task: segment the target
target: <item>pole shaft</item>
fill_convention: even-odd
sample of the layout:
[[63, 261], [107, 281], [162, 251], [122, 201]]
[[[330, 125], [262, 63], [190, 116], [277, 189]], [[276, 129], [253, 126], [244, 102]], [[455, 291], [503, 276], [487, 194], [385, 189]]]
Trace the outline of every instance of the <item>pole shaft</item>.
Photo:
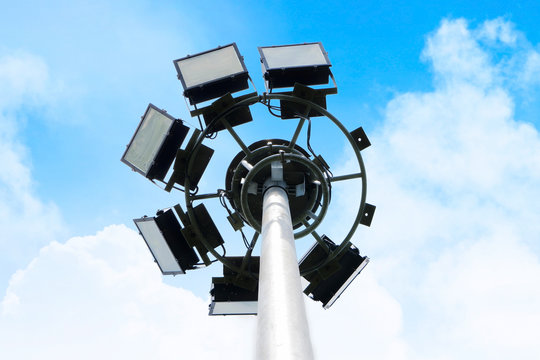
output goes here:
[[295, 243], [287, 194], [284, 189], [277, 187], [271, 187], [265, 192], [263, 200], [262, 235], [262, 243], [259, 278], [258, 311], [257, 359], [274, 360], [301, 359], [313, 359], [313, 352], [311, 344], [296, 254]]

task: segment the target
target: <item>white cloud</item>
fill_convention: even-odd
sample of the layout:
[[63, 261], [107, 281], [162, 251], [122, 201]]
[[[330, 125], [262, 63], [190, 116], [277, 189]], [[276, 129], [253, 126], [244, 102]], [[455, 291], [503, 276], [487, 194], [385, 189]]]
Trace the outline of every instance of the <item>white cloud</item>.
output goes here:
[[[428, 37], [423, 57], [432, 67], [436, 81], [433, 92], [401, 94], [387, 105], [383, 127], [370, 137], [374, 146], [365, 151], [369, 183], [368, 201], [378, 206], [372, 228], [359, 230], [365, 238], [354, 241], [373, 261], [331, 309], [323, 312], [318, 303], [308, 302], [313, 343], [320, 358], [366, 357], [380, 359], [399, 359], [538, 358], [540, 348], [534, 336], [540, 332], [539, 238], [540, 190], [540, 140], [535, 126], [514, 120], [515, 96], [510, 78], [523, 76], [526, 67], [507, 64], [535, 64], [527, 56], [531, 50], [511, 24], [498, 18], [471, 29], [466, 20], [446, 20]], [[111, 226], [94, 236], [74, 238], [63, 244], [51, 242], [26, 268], [13, 275], [0, 307], [0, 346], [13, 360], [47, 356], [58, 359], [108, 357], [112, 354], [135, 358], [195, 357], [205, 359], [231, 355], [251, 359], [255, 318], [208, 318], [207, 301], [194, 296], [191, 292], [164, 284], [143, 243], [136, 233], [123, 226]], [[512, 62], [496, 56], [500, 45], [511, 48]], [[27, 166], [20, 166], [21, 179], [30, 179]], [[13, 168], [25, 162], [15, 157]], [[11, 141], [9, 149], [22, 145]], [[333, 200], [347, 202], [346, 195]]]
[[20, 116], [18, 111], [25, 107], [40, 106], [48, 103], [50, 94], [49, 78], [47, 66], [40, 58], [24, 53], [0, 57], [0, 135], [0, 160], [2, 167], [0, 174], [0, 226], [2, 233], [0, 240], [0, 248], [1, 258], [0, 277], [3, 281], [18, 267], [30, 260], [40, 247], [48, 243], [64, 231], [59, 212], [54, 204], [42, 202], [35, 193], [35, 184], [32, 178], [30, 156], [27, 147], [19, 141], [20, 133], [25, 124], [25, 119]]
[[46, 358], [63, 359], [79, 358], [83, 359], [106, 358], [117, 356], [136, 359], [193, 358], [207, 359], [221, 358], [221, 354], [234, 354], [239, 359], [250, 359], [253, 352], [252, 342], [255, 323], [254, 318], [208, 317], [208, 301], [196, 297], [190, 291], [164, 284], [161, 276], [142, 240], [137, 233], [123, 226], [109, 226], [94, 236], [72, 238], [64, 244], [54, 242], [43, 248], [27, 268], [18, 272], [11, 280], [7, 293], [1, 304], [0, 319], [0, 347], [4, 356], [14, 359]]
[[430, 265], [419, 295], [431, 320], [440, 324], [433, 335], [437, 340], [462, 345], [449, 352], [456, 358], [462, 358], [476, 354], [482, 358], [500, 359], [517, 358], [524, 359], [537, 357], [540, 353], [537, 335], [540, 330], [540, 312], [538, 308], [540, 297], [540, 287], [537, 282], [540, 275], [540, 264], [537, 257], [510, 232], [500, 231], [490, 236], [474, 241], [464, 242], [441, 253], [440, 258]]
[[495, 19], [485, 21], [479, 28], [476, 35], [478, 39], [484, 39], [495, 42], [498, 41], [506, 45], [513, 45], [517, 42], [518, 34], [514, 28], [514, 24], [500, 17]]
[[0, 57], [0, 83], [2, 83], [0, 90], [0, 108], [3, 112], [8, 108], [18, 107], [24, 102], [38, 102], [42, 99], [47, 96], [49, 79], [47, 66], [40, 58], [30, 54], [22, 52], [16, 52], [15, 54], [11, 54]]
[[524, 66], [524, 70], [520, 80], [526, 83], [531, 83], [536, 84], [540, 83], [540, 53], [532, 48], [528, 53], [525, 62]]
[[540, 347], [532, 334], [540, 333], [540, 287], [537, 280], [540, 270], [538, 238], [540, 234], [538, 222], [540, 190], [540, 140], [537, 129], [530, 123], [515, 121], [514, 116], [515, 96], [510, 78], [523, 75], [523, 67], [510, 67], [507, 59], [496, 56], [500, 49], [482, 41], [487, 37], [512, 45], [512, 63], [522, 64], [530, 49], [528, 43], [511, 40], [519, 38], [512, 25], [499, 19], [480, 25], [480, 30], [471, 29], [465, 20], [443, 20], [439, 29], [428, 38], [423, 58], [432, 65], [436, 80], [434, 92], [397, 95], [386, 107], [384, 127], [371, 137], [374, 147], [366, 151], [369, 185], [368, 200], [378, 206], [373, 228], [364, 233], [369, 237], [361, 243], [381, 265], [377, 278], [401, 304], [404, 313], [403, 334], [415, 358], [446, 358], [535, 359], [540, 353]]
[[458, 20], [444, 20], [436, 32], [427, 39], [427, 43], [422, 55], [426, 59], [430, 60], [432, 66], [437, 79], [443, 81], [444, 84], [450, 84], [466, 82], [466, 83], [479, 86], [489, 86], [494, 80], [493, 68], [489, 64], [489, 59], [486, 53], [480, 47], [473, 37], [464, 19]]
[[334, 305], [328, 310], [322, 309], [321, 304], [306, 300], [311, 331], [311, 335], [316, 356], [320, 359], [341, 359], [364, 358], [397, 360], [410, 358], [410, 349], [403, 337], [403, 322], [401, 305], [388, 291], [377, 282], [375, 274], [379, 269], [379, 264], [370, 264], [347, 289]]
[[[251, 359], [254, 348], [256, 317], [208, 317], [208, 300], [196, 297], [189, 291], [165, 284], [144, 243], [137, 233], [122, 225], [108, 227], [94, 236], [75, 237], [62, 244], [54, 242], [43, 248], [29, 266], [15, 274], [0, 305], [0, 346], [10, 359], [26, 359], [35, 357], [56, 359], [110, 357], [114, 354], [135, 359], [182, 357], [203, 359], [230, 358]], [[382, 359], [403, 359], [408, 348], [401, 338], [401, 307], [386, 291], [378, 285], [371, 274], [375, 266], [360, 278], [330, 311], [324, 311], [318, 303], [308, 301], [313, 342], [319, 358], [346, 357], [359, 336], [370, 346], [363, 346], [362, 354]], [[327, 344], [344, 342], [349, 345], [338, 349]]]

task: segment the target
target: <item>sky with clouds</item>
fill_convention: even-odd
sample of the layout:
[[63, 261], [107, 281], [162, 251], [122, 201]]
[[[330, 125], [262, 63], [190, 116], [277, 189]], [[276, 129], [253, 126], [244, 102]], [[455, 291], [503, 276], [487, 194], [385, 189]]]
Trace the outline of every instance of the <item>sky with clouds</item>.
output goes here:
[[[253, 358], [256, 323], [255, 317], [207, 317], [209, 278], [220, 274], [219, 265], [164, 280], [131, 220], [181, 201], [181, 195], [165, 193], [118, 161], [149, 101], [192, 125], [171, 60], [236, 41], [259, 92], [263, 89], [257, 46], [322, 41], [333, 65], [340, 94], [328, 99], [328, 109], [351, 130], [363, 125], [373, 146], [363, 151], [368, 177], [368, 201], [378, 206], [372, 226], [359, 229], [352, 242], [372, 261], [329, 311], [306, 298], [312, 341], [318, 359], [520, 359], [540, 358], [540, 137], [538, 132], [540, 111], [540, 29], [536, 24], [540, 6], [534, 2], [505, 3], [452, 1], [428, 7], [412, 0], [407, 6], [384, 2], [374, 5], [343, 1], [330, 9], [326, 3], [272, 1], [268, 3], [202, 1], [197, 4], [182, 2], [117, 1], [51, 1], [47, 5], [31, 0], [1, 3], [4, 14], [0, 29], [0, 249], [0, 354], [8, 359], [172, 358]], [[325, 227], [338, 240], [356, 207], [350, 200], [358, 185], [352, 180], [335, 187]], [[355, 165], [341, 137], [313, 135], [316, 147], [331, 163], [334, 174], [351, 172]], [[201, 186], [224, 182], [223, 168], [237, 151], [216, 151], [215, 166], [205, 174]], [[243, 245], [226, 222], [216, 221], [233, 251]], [[290, 125], [256, 121], [252, 127], [275, 135]], [[230, 149], [231, 140], [219, 135], [212, 148]], [[298, 241], [299, 255], [312, 244], [306, 239]], [[260, 136], [246, 125], [243, 136]]]

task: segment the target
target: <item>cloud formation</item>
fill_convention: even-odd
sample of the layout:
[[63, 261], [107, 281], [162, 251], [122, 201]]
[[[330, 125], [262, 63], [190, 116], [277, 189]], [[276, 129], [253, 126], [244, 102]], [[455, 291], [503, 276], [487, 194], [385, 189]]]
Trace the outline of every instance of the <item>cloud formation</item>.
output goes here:
[[58, 210], [54, 204], [41, 201], [35, 191], [36, 186], [31, 173], [31, 156], [27, 147], [19, 140], [21, 130], [26, 124], [27, 119], [21, 115], [22, 108], [43, 107], [48, 103], [51, 89], [47, 66], [40, 58], [26, 53], [16, 53], [0, 57], [0, 127], [0, 160], [2, 167], [0, 174], [0, 227], [3, 231], [0, 240], [0, 282], [5, 282], [18, 267], [23, 266], [34, 257], [40, 247], [50, 242], [63, 233], [62, 221]]
[[[515, 118], [516, 98], [538, 84], [538, 51], [504, 18], [487, 21], [474, 28], [465, 20], [443, 20], [439, 28], [428, 36], [422, 57], [431, 67], [434, 79], [433, 91], [399, 94], [387, 105], [382, 126], [370, 138], [374, 146], [364, 152], [369, 176], [368, 200], [378, 206], [375, 219], [365, 238], [354, 241], [373, 261], [329, 311], [322, 310], [319, 303], [308, 303], [314, 348], [320, 359], [365, 357], [380, 359], [478, 359], [538, 359], [540, 347], [534, 336], [540, 332], [539, 238], [540, 190], [540, 140], [533, 122]], [[164, 284], [143, 243], [136, 233], [122, 225], [107, 227], [96, 235], [72, 238], [64, 244], [54, 241], [42, 248], [30, 265], [14, 274], [0, 306], [0, 348], [14, 359], [51, 357], [55, 359], [109, 357], [152, 358], [187, 357], [209, 359], [234, 354], [235, 358], [251, 358], [255, 326], [255, 318], [208, 318], [206, 300], [194, 296], [190, 291]], [[29, 179], [28, 166], [19, 167], [23, 178]], [[20, 143], [4, 141], [10, 149]], [[17, 158], [12, 168], [25, 162]]]
[[[538, 239], [540, 232], [538, 222], [540, 190], [540, 141], [537, 130], [531, 122], [516, 120], [514, 115], [517, 93], [513, 91], [520, 78], [531, 76], [526, 59], [539, 55], [514, 28], [512, 24], [500, 19], [485, 22], [475, 29], [462, 19], [443, 21], [438, 29], [428, 37], [422, 58], [432, 67], [436, 88], [430, 92], [402, 94], [393, 99], [386, 108], [384, 126], [373, 140], [373, 154], [367, 153], [370, 179], [370, 198], [379, 207], [368, 246], [387, 266], [379, 279], [404, 306], [404, 333], [417, 358], [537, 358], [540, 348], [530, 335], [540, 333], [540, 292], [537, 280], [540, 269]], [[504, 50], [510, 55], [502, 57], [497, 55]]]
[[119, 357], [136, 359], [193, 358], [209, 359], [218, 357], [222, 353], [235, 353], [239, 359], [250, 359], [252, 352], [251, 342], [254, 324], [253, 319], [239, 318], [207, 317], [208, 302], [193, 295], [190, 291], [164, 284], [147, 249], [137, 233], [122, 225], [108, 227], [94, 236], [72, 238], [64, 244], [54, 242], [43, 248], [30, 265], [13, 276], [1, 305], [0, 318], [0, 348], [13, 359], [47, 358], [62, 359], [76, 358], [87, 359]]

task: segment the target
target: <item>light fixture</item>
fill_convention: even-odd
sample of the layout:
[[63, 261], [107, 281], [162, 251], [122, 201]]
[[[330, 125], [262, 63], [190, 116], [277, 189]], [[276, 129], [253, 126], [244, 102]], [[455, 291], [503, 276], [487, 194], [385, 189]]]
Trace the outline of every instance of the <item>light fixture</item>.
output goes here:
[[249, 88], [248, 81], [249, 75], [247, 69], [235, 43], [182, 58], [173, 61], [184, 90], [184, 96], [189, 99], [191, 105], [205, 101], [223, 96], [223, 95], [243, 90]]
[[258, 296], [257, 291], [252, 291], [235, 285], [231, 283], [227, 283], [223, 278], [212, 277], [212, 288], [210, 292], [212, 297], [212, 301], [209, 307], [209, 315], [256, 315], [257, 313]]
[[[232, 127], [252, 121], [252, 118], [250, 110], [248, 106], [241, 106], [237, 107], [234, 105], [254, 94], [243, 95], [235, 98], [229, 93], [218, 99], [209, 106], [203, 109], [203, 118], [207, 126], [209, 126], [209, 132], [215, 132], [223, 130], [226, 128], [222, 121], [225, 121]], [[216, 121], [219, 115], [226, 111], [228, 111], [227, 115], [223, 116], [220, 121]]]
[[[351, 244], [348, 248], [327, 264], [321, 267], [325, 260], [329, 255], [324, 247], [317, 242], [304, 256], [301, 260], [299, 265], [301, 273], [311, 268], [317, 268], [317, 270], [303, 276], [310, 283], [304, 291], [308, 295], [314, 300], [322, 302], [324, 309], [330, 308], [333, 304], [368, 263], [370, 258], [361, 256], [358, 249]], [[339, 247], [324, 234], [321, 238], [330, 250], [330, 254]]]
[[193, 208], [193, 213], [199, 225], [202, 234], [208, 244], [214, 248], [218, 247], [224, 243], [223, 239], [203, 202]]
[[[172, 189], [175, 183], [184, 186], [187, 175], [190, 182], [190, 190], [195, 190], [215, 151], [205, 145], [200, 145], [196, 153], [194, 153], [195, 144], [201, 132], [200, 130], [194, 129], [193, 133], [185, 149], [178, 149], [177, 152], [172, 174], [166, 185], [165, 190], [170, 192]], [[194, 156], [189, 173], [188, 172], [188, 163], [191, 156]]]
[[[165, 184], [165, 191], [179, 190], [183, 192], [184, 203], [158, 212], [155, 217], [143, 217], [134, 221], [163, 274], [184, 274], [187, 270], [210, 266], [218, 261], [223, 264], [223, 276], [212, 277], [210, 315], [258, 315], [257, 358], [282, 358], [290, 354], [302, 354], [307, 358], [313, 358], [302, 290], [298, 285], [301, 276], [308, 281], [303, 293], [329, 309], [370, 260], [350, 243], [360, 223], [370, 227], [376, 206], [366, 203], [366, 174], [361, 151], [371, 144], [361, 126], [350, 133], [343, 124], [327, 110], [327, 96], [338, 92], [327, 54], [320, 42], [299, 44], [259, 47], [266, 90], [263, 94], [246, 91], [253, 83], [235, 43], [173, 61], [191, 117], [196, 117], [200, 128], [189, 130], [191, 136], [186, 140], [188, 129], [182, 123], [150, 104], [121, 160], [151, 180], [157, 179]], [[352, 173], [333, 174], [324, 158], [310, 146], [312, 117], [325, 116], [346, 138], [352, 148], [357, 165]], [[333, 182], [355, 180], [355, 189], [348, 196], [356, 199], [357, 211], [349, 230], [339, 245], [315, 231], [324, 220], [330, 204]], [[291, 140], [269, 139], [263, 134], [250, 131], [248, 135], [262, 136], [249, 143], [234, 127], [253, 121], [251, 105], [264, 105], [272, 116], [290, 119], [297, 123]], [[213, 182], [200, 181], [210, 164], [215, 150], [206, 145], [218, 136], [232, 136], [234, 147], [241, 147], [225, 173], [225, 188], [219, 185], [216, 191], [206, 191]], [[219, 198], [232, 228], [240, 234], [246, 249], [245, 256], [232, 256], [205, 204]], [[295, 249], [295, 240], [312, 234], [317, 241], [298, 263]], [[252, 255], [258, 243], [265, 260], [260, 268], [260, 258]], [[298, 145], [306, 131], [308, 152]], [[250, 242], [244, 231], [246, 226], [251, 228], [253, 236]], [[289, 341], [283, 343], [283, 333]]]
[[264, 69], [264, 77], [267, 82], [268, 89], [288, 87], [293, 87], [296, 82], [305, 85], [314, 85], [327, 84], [329, 80], [330, 70], [331, 64], [321, 42], [311, 43], [263, 47], [258, 47]]
[[[192, 213], [197, 225], [192, 223], [190, 217], [186, 215], [179, 205], [175, 206], [176, 210], [185, 226], [181, 230], [184, 237], [189, 245], [196, 248], [204, 263], [208, 266], [212, 263], [207, 254], [210, 248], [214, 249], [219, 246], [223, 246], [224, 241], [203, 202], [192, 209]], [[200, 230], [196, 232], [196, 226]]]
[[183, 122], [172, 117], [163, 110], [156, 107], [152, 104], [149, 104], [133, 136], [122, 157], [121, 161], [128, 165], [135, 171], [150, 179], [154, 179], [163, 180], [175, 157], [177, 150], [181, 145], [189, 130], [187, 126], [183, 125]]
[[181, 227], [171, 208], [159, 211], [155, 217], [146, 217], [133, 219], [161, 271], [165, 275], [171, 275], [184, 274], [186, 270], [193, 269], [195, 264], [199, 263], [199, 258], [191, 246], [188, 245], [181, 231]]
[[[212, 277], [212, 287], [210, 293], [212, 297], [212, 301], [209, 307], [209, 315], [257, 315], [258, 297], [258, 282], [255, 278], [259, 272], [260, 257], [250, 257], [248, 262], [245, 265], [249, 273], [254, 275], [250, 278], [238, 276], [238, 274], [224, 265], [223, 270], [224, 277]], [[237, 267], [241, 267], [245, 257], [225, 257], [229, 262]]]

